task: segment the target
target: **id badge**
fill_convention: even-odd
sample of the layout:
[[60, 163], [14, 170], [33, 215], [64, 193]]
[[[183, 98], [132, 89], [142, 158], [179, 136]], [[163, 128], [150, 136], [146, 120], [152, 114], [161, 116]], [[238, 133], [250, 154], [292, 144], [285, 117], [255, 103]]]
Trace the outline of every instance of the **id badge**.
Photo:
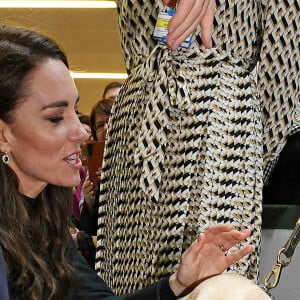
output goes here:
[[[156, 40], [161, 43], [165, 43], [166, 42], [166, 38], [168, 31], [168, 25], [170, 20], [175, 13], [177, 11], [173, 9], [167, 9], [165, 10], [160, 12], [157, 20], [153, 35], [153, 39]], [[190, 34], [190, 36], [179, 46], [184, 48], [188, 48], [191, 46], [192, 38], [192, 34]]]

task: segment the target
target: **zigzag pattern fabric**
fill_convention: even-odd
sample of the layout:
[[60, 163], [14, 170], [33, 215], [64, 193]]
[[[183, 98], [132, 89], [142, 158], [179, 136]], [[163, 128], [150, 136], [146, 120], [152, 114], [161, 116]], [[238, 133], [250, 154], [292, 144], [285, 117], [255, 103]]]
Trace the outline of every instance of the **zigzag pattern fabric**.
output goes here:
[[[297, 123], [292, 111], [299, 103], [299, 33], [297, 29], [299, 18], [299, 7], [295, 1], [219, 1], [215, 20], [214, 43], [217, 47], [206, 51], [201, 45], [200, 32], [196, 33], [192, 47], [172, 52], [166, 46], [158, 45], [151, 39], [157, 14], [161, 6], [154, 1], [129, 1], [119, 1], [119, 20], [122, 44], [127, 68], [131, 74], [121, 90], [110, 119], [104, 159], [100, 198], [96, 268], [100, 276], [119, 294], [130, 293], [174, 271], [183, 252], [199, 233], [215, 223], [231, 223], [240, 229], [248, 228], [252, 230], [251, 242], [255, 247], [254, 253], [231, 268], [252, 279], [257, 279], [258, 270], [263, 176], [263, 168], [278, 155], [290, 130]], [[275, 101], [268, 103], [267, 86], [270, 74], [275, 71], [269, 56], [272, 52], [280, 62], [280, 53], [284, 53], [284, 60], [293, 66], [293, 75], [288, 74], [289, 84], [283, 89], [280, 82], [272, 86]], [[275, 25], [282, 29], [281, 44], [278, 51], [267, 51], [267, 43], [273, 43], [271, 27]], [[282, 46], [282, 41], [287, 36], [286, 49]], [[285, 18], [293, 20], [286, 24]]]

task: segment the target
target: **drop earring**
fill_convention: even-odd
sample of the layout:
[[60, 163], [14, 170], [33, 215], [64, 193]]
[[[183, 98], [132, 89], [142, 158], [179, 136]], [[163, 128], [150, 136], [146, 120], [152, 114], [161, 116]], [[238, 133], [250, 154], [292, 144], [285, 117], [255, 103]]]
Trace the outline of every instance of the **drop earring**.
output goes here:
[[2, 160], [4, 164], [8, 164], [10, 160], [10, 159], [7, 153], [3, 153], [2, 156]]

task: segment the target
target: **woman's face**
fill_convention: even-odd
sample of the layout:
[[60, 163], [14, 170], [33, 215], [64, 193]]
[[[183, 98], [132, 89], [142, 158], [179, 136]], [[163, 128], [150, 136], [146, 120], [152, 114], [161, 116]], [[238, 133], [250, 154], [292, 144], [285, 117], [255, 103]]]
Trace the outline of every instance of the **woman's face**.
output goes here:
[[16, 109], [13, 124], [6, 124], [5, 137], [8, 143], [10, 160], [9, 165], [16, 173], [20, 181], [20, 192], [30, 197], [36, 197], [48, 183], [61, 186], [70, 187], [77, 186], [80, 182], [79, 170], [82, 165], [79, 158], [80, 150], [80, 144], [88, 138], [88, 135], [82, 126], [75, 112], [75, 107], [78, 100], [78, 93], [75, 85], [66, 66], [59, 60], [48, 59], [30, 74], [27, 84], [28, 92], [25, 101], [20, 104]]
[[112, 88], [108, 90], [105, 94], [103, 98], [106, 99], [115, 100], [119, 93], [120, 89], [120, 87], [114, 87], [116, 88]]
[[95, 116], [95, 124], [96, 136], [98, 141], [103, 141], [106, 139], [106, 135], [108, 126], [108, 123], [109, 117], [106, 115], [96, 113]]

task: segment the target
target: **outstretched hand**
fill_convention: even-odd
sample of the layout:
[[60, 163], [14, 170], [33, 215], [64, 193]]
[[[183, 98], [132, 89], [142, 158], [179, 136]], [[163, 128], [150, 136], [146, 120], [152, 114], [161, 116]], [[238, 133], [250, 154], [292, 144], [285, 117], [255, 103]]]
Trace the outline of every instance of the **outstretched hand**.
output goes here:
[[238, 243], [250, 236], [250, 230], [240, 231], [235, 230], [232, 225], [217, 225], [210, 228], [204, 233], [200, 234], [197, 240], [193, 242], [189, 248], [184, 253], [181, 258], [180, 264], [177, 272], [170, 277], [170, 286], [176, 296], [181, 295], [185, 290], [203, 280], [204, 279], [223, 272], [225, 270], [231, 265], [252, 251], [254, 247], [248, 245], [240, 249], [229, 254], [225, 252]]
[[[215, 0], [180, 0], [176, 12], [172, 18], [169, 23], [168, 32], [166, 42], [170, 47], [173, 50], [177, 49], [180, 44], [195, 30], [198, 24], [200, 24], [201, 30], [201, 39], [204, 47], [208, 48], [212, 47], [211, 37], [212, 33], [213, 23], [215, 7]], [[163, 0], [163, 3], [167, 6], [172, 7], [176, 5], [177, 0]]]

